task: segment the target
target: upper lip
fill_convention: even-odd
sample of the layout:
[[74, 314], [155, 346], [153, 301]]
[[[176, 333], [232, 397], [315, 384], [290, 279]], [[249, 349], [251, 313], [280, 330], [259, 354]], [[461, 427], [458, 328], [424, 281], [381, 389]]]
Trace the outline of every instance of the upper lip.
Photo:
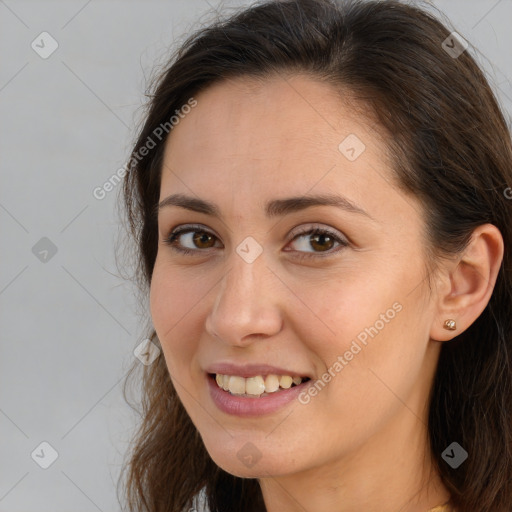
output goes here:
[[279, 375], [283, 375], [305, 377], [311, 378], [311, 376], [305, 372], [302, 372], [289, 369], [281, 368], [266, 364], [250, 364], [240, 365], [232, 363], [216, 363], [208, 366], [205, 371], [212, 374], [217, 374], [239, 376], [246, 378], [252, 377], [260, 375], [265, 376], [272, 374]]

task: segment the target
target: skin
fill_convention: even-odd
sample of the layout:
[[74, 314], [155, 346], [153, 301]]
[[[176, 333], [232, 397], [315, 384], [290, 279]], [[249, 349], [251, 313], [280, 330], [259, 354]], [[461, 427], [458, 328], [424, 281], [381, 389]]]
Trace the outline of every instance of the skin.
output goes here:
[[[478, 227], [465, 254], [444, 260], [429, 292], [426, 269], [424, 227], [421, 204], [395, 187], [384, 136], [347, 94], [344, 101], [331, 86], [301, 75], [275, 77], [259, 82], [245, 78], [215, 84], [197, 96], [198, 105], [174, 128], [166, 142], [160, 200], [176, 192], [214, 202], [220, 208], [221, 219], [171, 205], [158, 211], [159, 246], [150, 291], [151, 314], [174, 386], [214, 462], [234, 475], [259, 479], [268, 511], [377, 512], [423, 512], [448, 500], [449, 495], [432, 466], [427, 440], [427, 401], [442, 344], [467, 328], [484, 309], [491, 295], [504, 249], [500, 233], [492, 224]], [[248, 420], [221, 412], [209, 397], [204, 368], [213, 362], [268, 363], [320, 378], [350, 347], [357, 335], [374, 324], [397, 302], [403, 307], [306, 405], [296, 400], [275, 413]], [[372, 218], [330, 206], [317, 206], [269, 219], [264, 212], [265, 203], [272, 199], [323, 193], [340, 193], [366, 211]], [[193, 222], [214, 236], [194, 243], [190, 234], [182, 234], [178, 241], [197, 255], [182, 255], [163, 242], [175, 227]], [[294, 235], [300, 226], [327, 228], [350, 242], [344, 249], [330, 239], [315, 243], [314, 235]], [[237, 255], [236, 247], [250, 235], [264, 250], [252, 264]], [[352, 162], [337, 147], [350, 134], [355, 134], [367, 148]], [[249, 468], [237, 458], [237, 452], [249, 441], [261, 456], [256, 464]], [[442, 329], [447, 318], [457, 320], [457, 331]], [[300, 254], [312, 254], [310, 259], [299, 260]]]

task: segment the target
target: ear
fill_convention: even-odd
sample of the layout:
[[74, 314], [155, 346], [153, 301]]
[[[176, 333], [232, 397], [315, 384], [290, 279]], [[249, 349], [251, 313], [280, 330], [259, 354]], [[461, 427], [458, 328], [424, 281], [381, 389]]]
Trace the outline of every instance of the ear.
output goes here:
[[[442, 285], [438, 288], [436, 313], [430, 332], [431, 339], [439, 341], [447, 341], [462, 333], [478, 318], [487, 305], [493, 292], [499, 270], [503, 259], [504, 245], [502, 236], [498, 228], [491, 224], [484, 224], [474, 230], [469, 244], [464, 253], [441, 270], [441, 279]], [[448, 330], [443, 327], [447, 319], [453, 319], [456, 323], [456, 330]]]

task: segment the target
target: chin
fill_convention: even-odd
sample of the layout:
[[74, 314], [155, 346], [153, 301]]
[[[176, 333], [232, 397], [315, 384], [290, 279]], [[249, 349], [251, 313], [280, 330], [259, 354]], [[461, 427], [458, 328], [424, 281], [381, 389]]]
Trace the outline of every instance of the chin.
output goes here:
[[265, 454], [266, 449], [259, 450], [255, 444], [248, 440], [236, 441], [233, 438], [233, 443], [226, 443], [222, 445], [216, 442], [214, 447], [206, 445], [208, 453], [217, 466], [228, 473], [237, 477], [246, 478], [263, 478], [271, 476], [280, 476], [294, 472], [298, 469], [292, 466], [291, 461], [295, 462], [294, 457], [287, 454], [281, 453], [275, 449], [266, 448], [271, 452]]

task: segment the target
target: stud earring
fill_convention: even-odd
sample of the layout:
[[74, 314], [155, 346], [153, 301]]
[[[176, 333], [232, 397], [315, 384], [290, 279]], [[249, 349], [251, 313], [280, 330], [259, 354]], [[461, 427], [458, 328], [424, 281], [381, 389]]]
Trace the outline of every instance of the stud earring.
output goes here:
[[456, 324], [455, 320], [451, 319], [449, 319], [445, 321], [443, 327], [448, 330], [456, 330]]

